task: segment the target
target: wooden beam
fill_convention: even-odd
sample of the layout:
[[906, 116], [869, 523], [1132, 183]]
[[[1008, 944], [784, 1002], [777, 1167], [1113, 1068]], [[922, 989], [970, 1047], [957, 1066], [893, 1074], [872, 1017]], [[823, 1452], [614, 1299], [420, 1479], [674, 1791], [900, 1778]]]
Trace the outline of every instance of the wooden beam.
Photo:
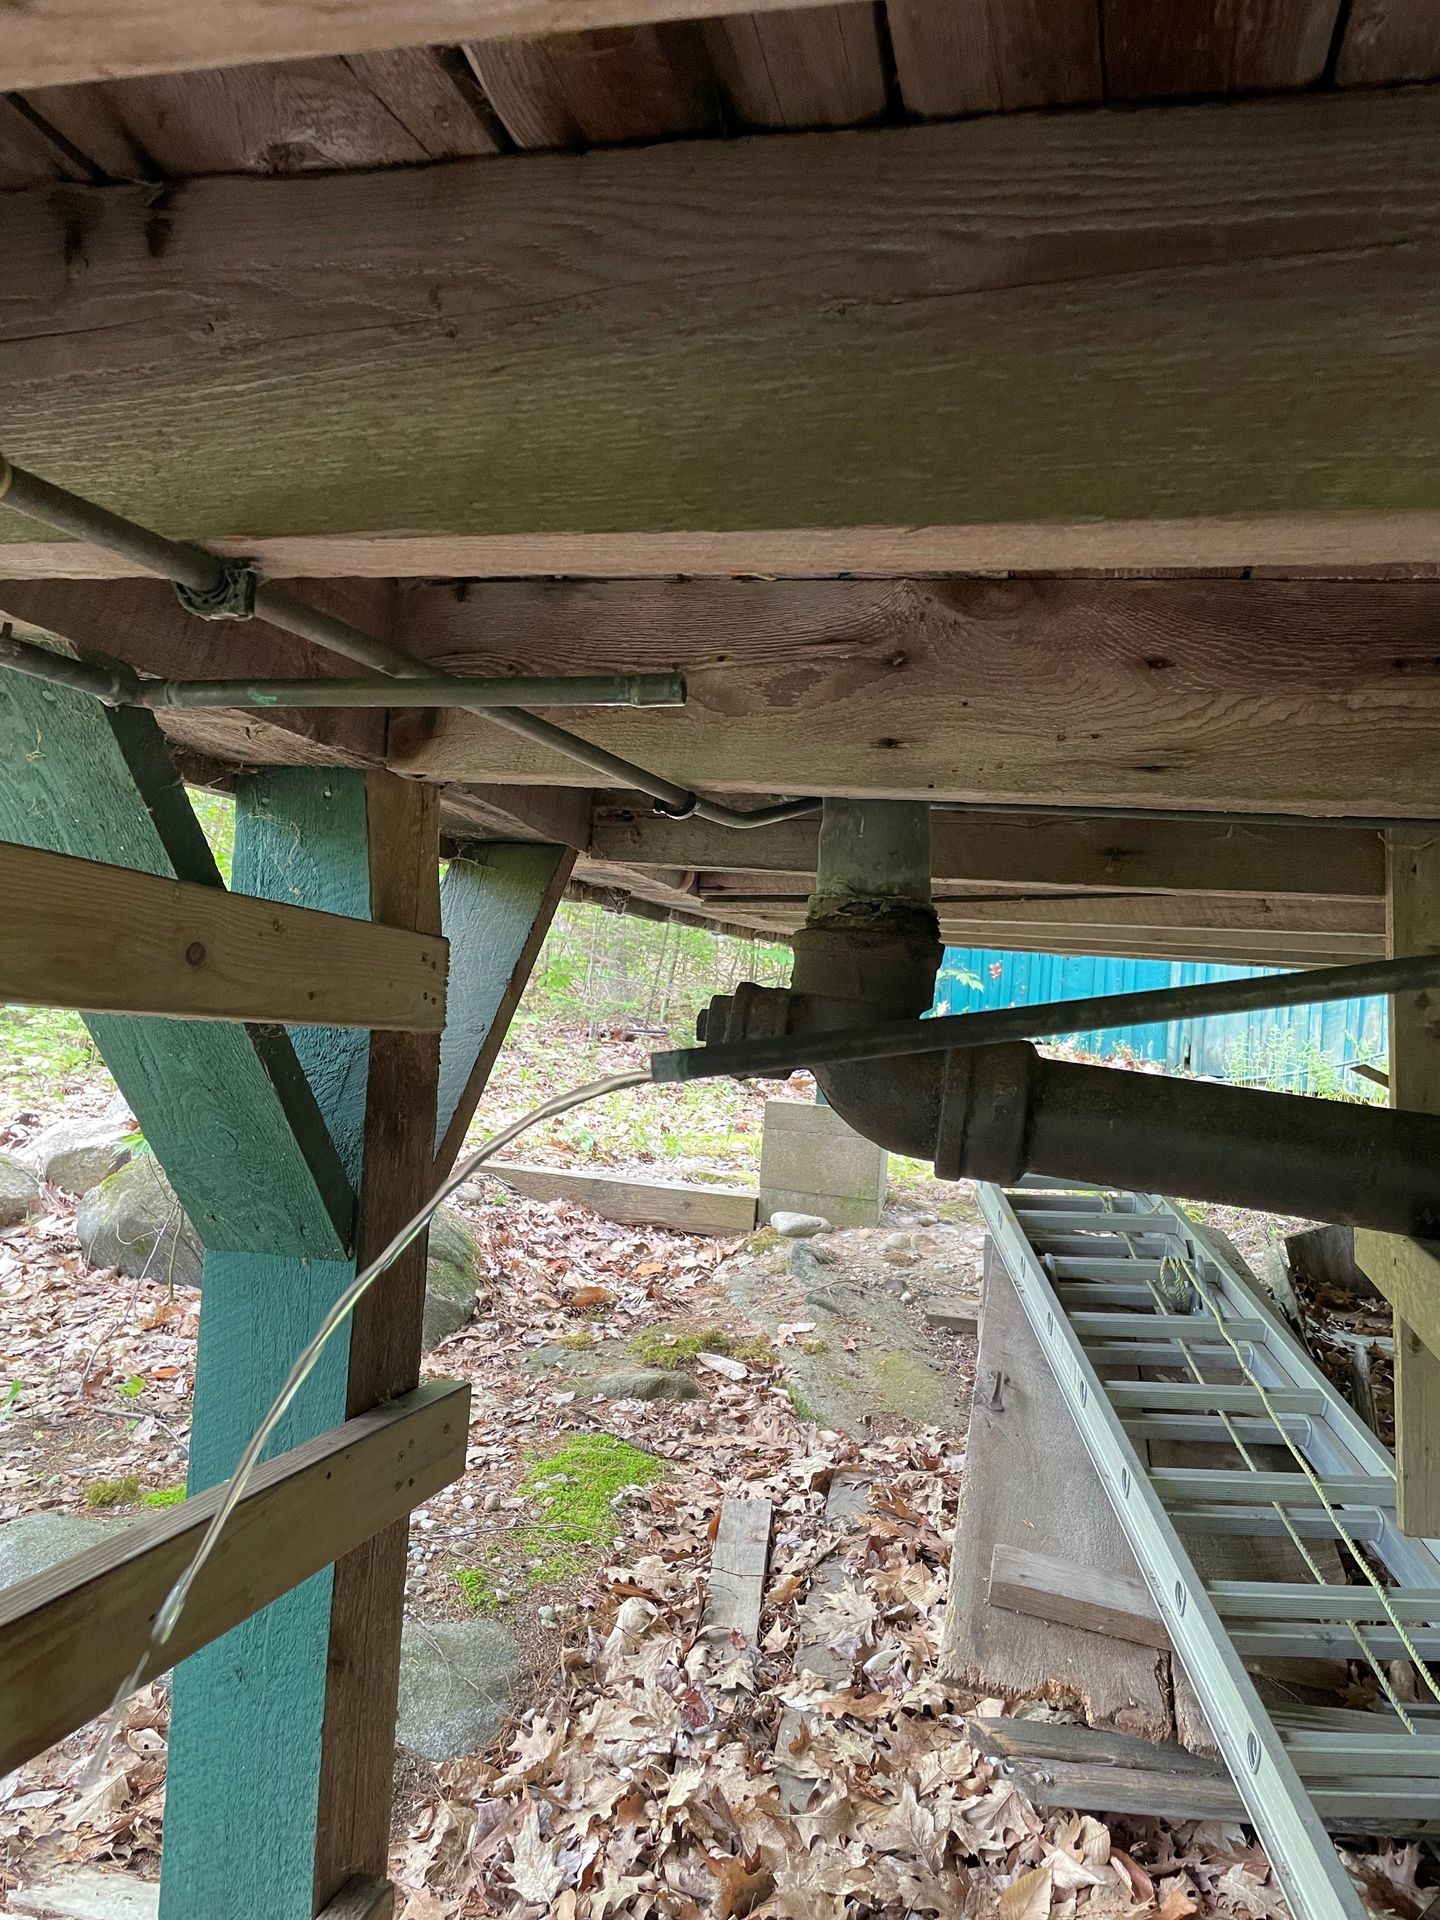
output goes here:
[[[0, 895], [7, 903], [0, 939], [0, 1003], [65, 1007], [83, 1011], [196, 1019], [439, 1031], [444, 1022], [447, 945], [438, 935], [421, 935], [48, 851], [0, 842]], [[96, 940], [96, 926], [114, 929], [115, 939]]]
[[[619, 710], [585, 716], [586, 737], [702, 790], [903, 796], [1038, 806], [1142, 807], [1388, 818], [1440, 815], [1432, 769], [1440, 715], [1416, 690], [1440, 611], [1440, 583], [1027, 579], [867, 582], [473, 583], [462, 600], [444, 588], [407, 590], [397, 630], [403, 645], [469, 674], [565, 660], [575, 671], [681, 667], [690, 698], [683, 711]], [[394, 764], [425, 778], [589, 783], [594, 776], [469, 713], [397, 715], [390, 742]], [[1143, 823], [1109, 822], [1119, 849], [1135, 844], [1158, 866], [1185, 828], [1147, 843]], [[1185, 878], [1222, 865], [1220, 831], [1206, 825]], [[1373, 843], [1363, 855], [1368, 887], [1375, 879]], [[1257, 857], [1236, 853], [1253, 887]], [[1092, 841], [1094, 874], [1105, 843]]]
[[[182, 1022], [96, 1015], [86, 1023], [206, 1248], [342, 1259], [353, 1238], [354, 1193], [314, 1093], [300, 1070], [295, 1047], [282, 1029], [220, 1022]], [[149, 714], [108, 710], [91, 698], [0, 672], [0, 833], [19, 843], [101, 858], [154, 875], [221, 889], [215, 862]], [[89, 927], [97, 947], [113, 936], [113, 928]], [[84, 902], [74, 908], [83, 925]]]
[[1169, 1634], [1157, 1615], [1148, 1590], [1140, 1579], [1108, 1569], [1091, 1567], [1000, 1542], [993, 1549], [988, 1592], [989, 1605], [1167, 1651], [1172, 1647]]
[[624, 1224], [652, 1225], [679, 1232], [736, 1236], [751, 1232], [756, 1224], [756, 1191], [730, 1187], [641, 1180], [624, 1176], [492, 1161], [485, 1171], [508, 1187], [541, 1201], [561, 1200], [590, 1209], [603, 1218]]
[[450, 1174], [572, 869], [575, 855], [568, 848], [538, 843], [476, 847], [449, 863], [441, 893], [441, 921], [457, 957], [451, 1017], [442, 1041], [434, 1145], [434, 1179], [441, 1180]]
[[[266, 562], [326, 574], [704, 571], [1430, 565], [1440, 530], [1432, 483], [1439, 445], [1440, 102], [1425, 89], [1084, 114], [1012, 116], [770, 141], [698, 142], [357, 174], [195, 180], [163, 207], [147, 185], [7, 195], [0, 215], [7, 450], [24, 465], [168, 532], [236, 542]], [[93, 566], [6, 515], [7, 571]], [[1152, 741], [1134, 733], [1137, 763], [1153, 764]]]
[[[188, 6], [184, 0], [125, 0], [113, 7], [40, 0], [17, 17], [0, 56], [0, 89], [9, 90], [330, 55], [344, 55], [452, 42], [534, 37], [710, 17], [729, 11], [729, 0], [366, 0], [338, 9], [314, 5], [312, 0], [275, 0], [261, 8], [226, 8], [213, 2]], [[826, 0], [755, 0], [751, 12], [824, 5]]]
[[1367, 1229], [1356, 1229], [1355, 1263], [1394, 1307], [1397, 1319], [1404, 1323], [1408, 1333], [1423, 1346], [1440, 1353], [1440, 1243], [1412, 1240]]
[[[1359, 1262], [1395, 1304], [1394, 1394], [1397, 1520], [1404, 1531], [1426, 1537], [1440, 1535], [1440, 1327], [1429, 1285], [1417, 1291], [1413, 1280], [1423, 1269], [1407, 1242], [1399, 1242], [1392, 1262], [1377, 1260], [1380, 1273]], [[1417, 829], [1388, 835], [1388, 932], [1390, 951], [1396, 956], [1440, 952], [1440, 833]], [[1440, 1113], [1440, 1013], [1433, 993], [1391, 997], [1389, 1014], [1390, 1100], [1393, 1106], [1420, 1112]]]
[[[147, 1669], [147, 1676], [213, 1641], [459, 1476], [464, 1469], [470, 1387], [462, 1382], [435, 1381], [299, 1445], [260, 1467], [193, 1591], [163, 1658]], [[0, 1686], [8, 1706], [0, 1730], [0, 1769], [11, 1770], [104, 1711], [145, 1650], [159, 1603], [191, 1557], [225, 1489], [218, 1485], [162, 1513], [146, 1516], [86, 1550], [0, 1592]]]
[[[1378, 830], [1326, 824], [1266, 827], [1206, 822], [936, 813], [932, 814], [933, 872], [936, 882], [983, 886], [1124, 889], [1153, 892], [1383, 901], [1384, 843]], [[620, 865], [696, 871], [700, 891], [732, 874], [791, 876], [797, 893], [808, 892], [816, 861], [818, 821], [802, 818], [743, 834], [699, 820], [671, 820], [644, 807], [605, 805], [597, 809], [587, 851], [595, 859]]]

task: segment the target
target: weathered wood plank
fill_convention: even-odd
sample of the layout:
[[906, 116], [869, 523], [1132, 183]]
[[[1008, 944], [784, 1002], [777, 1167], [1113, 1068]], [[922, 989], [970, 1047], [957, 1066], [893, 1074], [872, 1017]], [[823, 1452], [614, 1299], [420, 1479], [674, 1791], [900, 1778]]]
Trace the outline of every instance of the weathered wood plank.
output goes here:
[[[102, 863], [0, 841], [0, 891], [7, 904], [0, 936], [0, 1002], [172, 1018], [391, 1028], [438, 1032], [444, 1023], [447, 942], [437, 936], [423, 936]], [[114, 941], [96, 941], [96, 924], [124, 933]]]
[[571, 849], [545, 844], [499, 844], [473, 848], [450, 862], [440, 894], [441, 921], [456, 954], [455, 989], [441, 1050], [434, 1146], [436, 1180], [447, 1178], [458, 1158], [466, 1134], [575, 862]]
[[[994, 1549], [1063, 1538], [1083, 1567], [1135, 1577], [1134, 1558], [1096, 1475], [1075, 1437], [1075, 1429], [1001, 1260], [987, 1242], [985, 1265], [985, 1309], [965, 1477], [941, 1650], [941, 1671], [962, 1685], [1003, 1694], [1035, 1694], [1056, 1703], [1078, 1703], [1088, 1718], [1102, 1724], [1127, 1709], [1127, 1724], [1156, 1738], [1173, 1733], [1166, 1664], [1152, 1649], [989, 1606], [986, 1598]], [[1075, 1515], [1084, 1514], [1084, 1528], [1076, 1530]]]
[[[444, 589], [406, 591], [396, 633], [410, 649], [469, 673], [565, 660], [577, 671], [678, 665], [688, 676], [689, 704], [677, 712], [614, 711], [586, 716], [586, 736], [674, 777], [715, 790], [853, 793], [1037, 805], [1146, 806], [1387, 817], [1440, 813], [1430, 773], [1440, 721], [1440, 697], [1416, 664], [1429, 657], [1440, 594], [1437, 583], [1049, 579], [1000, 581], [580, 583], [541, 589], [524, 582], [472, 584], [462, 600]], [[587, 783], [594, 777], [472, 715], [397, 716], [391, 743], [397, 764], [425, 777]], [[1113, 822], [1117, 847], [1131, 844], [1132, 823]]]
[[1172, 0], [1162, 15], [1139, 0], [1104, 0], [1104, 41], [1107, 98], [1118, 100], [1300, 88], [1316, 84], [1324, 74], [1339, 6], [1337, 0], [1271, 0], [1261, 8], [1226, 0]]
[[395, 1912], [395, 1889], [391, 1882], [369, 1876], [353, 1876], [317, 1916], [317, 1920], [392, 1920]]
[[886, 9], [898, 78], [906, 107], [915, 114], [944, 117], [965, 113], [1007, 111], [1099, 101], [1105, 91], [1097, 0], [976, 0], [960, 7], [943, 0], [888, 0]]
[[1428, 0], [1353, 0], [1337, 64], [1336, 79], [1341, 86], [1361, 86], [1425, 80], [1440, 74], [1440, 14]]
[[756, 1192], [732, 1187], [639, 1180], [631, 1177], [494, 1161], [485, 1171], [513, 1189], [540, 1200], [561, 1199], [590, 1209], [603, 1218], [625, 1224], [653, 1225], [680, 1232], [735, 1236], [753, 1231], [756, 1215]]
[[[1360, 1263], [1395, 1304], [1394, 1392], [1397, 1520], [1404, 1531], [1427, 1537], [1440, 1535], [1440, 1314], [1430, 1287], [1415, 1299], [1415, 1278], [1425, 1269], [1404, 1241], [1391, 1243], [1396, 1257], [1383, 1276]], [[1388, 936], [1394, 955], [1440, 952], [1440, 832], [1413, 830], [1388, 835]], [[1422, 1112], [1440, 1112], [1440, 1011], [1434, 994], [1392, 996], [1389, 1009], [1390, 1105]]]
[[[290, 1041], [279, 1028], [96, 1015], [86, 1022], [206, 1247], [338, 1259], [351, 1243], [355, 1197]], [[0, 673], [0, 832], [19, 843], [101, 858], [142, 872], [220, 888], [215, 862], [149, 715], [105, 709], [89, 697]]]
[[[386, 1407], [377, 1407], [261, 1466], [191, 1595], [159, 1667], [190, 1656], [463, 1473], [469, 1398], [467, 1383], [432, 1382]], [[0, 1731], [0, 1766], [11, 1769], [107, 1708], [122, 1677], [135, 1667], [147, 1645], [155, 1610], [191, 1556], [224, 1491], [218, 1485], [165, 1512], [149, 1515], [79, 1554], [0, 1592], [0, 1684], [8, 1707]]]
[[988, 1590], [989, 1605], [1167, 1651], [1172, 1643], [1142, 1579], [1002, 1543], [994, 1547]]
[[[1378, 830], [1323, 824], [1273, 828], [1205, 822], [945, 814], [932, 815], [933, 875], [938, 885], [1128, 889], [1169, 893], [1384, 900], [1384, 842]], [[725, 887], [728, 875], [743, 874], [749, 887], [757, 873], [791, 877], [797, 894], [808, 892], [815, 869], [819, 823], [801, 818], [742, 835], [697, 819], [677, 821], [635, 806], [605, 806], [596, 810], [588, 851], [596, 859], [624, 865], [696, 871], [698, 890]]]
[[[0, 61], [0, 89], [18, 89], [136, 74], [176, 72], [318, 55], [337, 55], [474, 40], [567, 33], [699, 17], [731, 11], [734, 0], [369, 0], [337, 9], [306, 0], [280, 0], [256, 9], [163, 0], [158, 5], [136, 0], [113, 6], [63, 4], [61, 0], [42, 0], [16, 19]], [[826, 0], [753, 0], [756, 9], [824, 4]]]
[[[355, 1872], [383, 1877], [388, 1857], [408, 1524], [403, 1518], [376, 1532], [336, 1563], [332, 1585], [314, 1840], [314, 1905], [321, 1906]], [[431, 1193], [440, 1043], [434, 1034], [382, 1033], [370, 1039], [365, 1087], [357, 1262], [374, 1259]], [[377, 770], [365, 776], [365, 829], [371, 921], [434, 935], [440, 924], [437, 795]], [[419, 1380], [427, 1237], [418, 1236], [359, 1304], [351, 1321], [345, 1403], [349, 1416], [413, 1388]]]
[[880, 55], [876, 7], [867, 0], [845, 0], [840, 4], [790, 11], [752, 11], [705, 23], [700, 32], [734, 117], [742, 126], [772, 128], [848, 127], [883, 115], [886, 105], [886, 83]]
[[[1156, 563], [1147, 523], [1223, 521], [1225, 565], [1270, 563], [1275, 554], [1253, 516], [1325, 525], [1321, 564], [1375, 563], [1374, 528], [1347, 515], [1415, 513], [1433, 535], [1440, 398], [1428, 374], [1440, 351], [1440, 103], [1419, 92], [1304, 97], [1101, 116], [994, 116], [948, 125], [537, 157], [523, 169], [465, 160], [443, 169], [195, 182], [168, 208], [130, 187], [10, 195], [0, 216], [6, 349], [0, 400], [14, 457], [171, 533], [237, 538], [266, 557], [276, 537], [419, 536], [434, 572], [466, 572], [464, 542], [550, 535], [549, 570], [575, 572], [594, 536], [688, 535], [668, 550], [673, 567], [714, 565], [716, 537], [742, 535], [750, 566], [783, 533], [807, 570], [828, 564], [823, 536], [844, 529], [849, 566], [897, 551], [897, 529], [985, 530], [992, 565], [1036, 565], [1029, 529], [1127, 522], [1129, 564]], [[1073, 547], [1083, 565], [1106, 565], [1103, 528]], [[83, 231], [85, 272], [64, 269]], [[33, 544], [18, 519], [5, 537]]]
[[753, 1649], [757, 1637], [769, 1551], [772, 1505], [767, 1498], [727, 1494], [721, 1506], [718, 1530], [712, 1545], [712, 1559], [701, 1632], [722, 1665], [730, 1662], [741, 1644]]
[[469, 57], [505, 129], [520, 148], [562, 148], [636, 140], [651, 140], [715, 130], [719, 123], [719, 101], [697, 28], [684, 22], [560, 34], [541, 40], [492, 39], [472, 46]]

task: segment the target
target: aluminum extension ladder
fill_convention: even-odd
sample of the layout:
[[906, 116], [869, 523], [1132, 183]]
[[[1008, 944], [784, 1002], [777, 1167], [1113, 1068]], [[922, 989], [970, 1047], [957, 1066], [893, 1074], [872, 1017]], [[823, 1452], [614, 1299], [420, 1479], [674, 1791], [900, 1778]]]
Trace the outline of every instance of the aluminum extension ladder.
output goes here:
[[[1398, 1699], [1385, 1663], [1409, 1657], [1440, 1679], [1440, 1542], [1405, 1537], [1396, 1524], [1394, 1459], [1335, 1391], [1219, 1241], [1164, 1197], [1083, 1188], [1029, 1175], [1017, 1188], [980, 1187], [981, 1211], [1242, 1798], [1298, 1920], [1361, 1920], [1365, 1912], [1322, 1822], [1353, 1819], [1375, 1832], [1440, 1820], [1440, 1708], [1421, 1673], [1421, 1705]], [[1304, 1559], [1309, 1541], [1351, 1539], [1359, 1551], [1341, 1550], [1347, 1584], [1304, 1582], [1202, 1581], [1186, 1551], [1185, 1537], [1207, 1533], [1288, 1536]], [[1246, 1659], [1291, 1655], [1366, 1661], [1390, 1699], [1385, 1712], [1313, 1707], [1267, 1710], [1245, 1668]], [[1149, 1439], [1229, 1443], [1235, 1467], [1148, 1468], [1142, 1450]], [[1183, 1374], [1183, 1379], [1136, 1379], [1136, 1368]], [[1278, 1444], [1291, 1471], [1270, 1471]], [[1251, 1456], [1265, 1447], [1265, 1469]]]

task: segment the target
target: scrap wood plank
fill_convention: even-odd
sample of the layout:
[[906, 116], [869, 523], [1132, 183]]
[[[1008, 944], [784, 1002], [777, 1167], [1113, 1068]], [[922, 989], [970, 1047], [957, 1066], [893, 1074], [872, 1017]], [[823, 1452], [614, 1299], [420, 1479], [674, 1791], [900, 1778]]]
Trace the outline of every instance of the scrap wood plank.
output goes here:
[[[199, 1579], [156, 1671], [197, 1651], [408, 1511], [463, 1472], [470, 1387], [436, 1380], [298, 1446], [260, 1467]], [[71, 1732], [108, 1706], [121, 1680], [140, 1661], [159, 1605], [192, 1553], [225, 1491], [219, 1485], [0, 1592], [0, 1696], [8, 1703], [0, 1734], [0, 1773], [6, 1772]]]
[[923, 1317], [925, 1326], [932, 1330], [976, 1335], [980, 1329], [983, 1310], [980, 1301], [955, 1298], [938, 1300], [925, 1309]]
[[713, 1544], [710, 1576], [701, 1634], [725, 1660], [736, 1650], [736, 1636], [752, 1649], [757, 1638], [769, 1552], [772, 1511], [771, 1501], [759, 1496], [727, 1495], [722, 1503], [717, 1534]]
[[1172, 1644], [1143, 1580], [1113, 1571], [1084, 1566], [1070, 1560], [999, 1543], [993, 1551], [988, 1592], [989, 1605], [1168, 1651]]
[[1035, 1550], [1047, 1543], [1063, 1542], [1070, 1557], [1089, 1571], [1138, 1579], [1134, 1557], [1078, 1436], [1008, 1275], [992, 1245], [986, 1244], [984, 1317], [977, 1367], [977, 1383], [941, 1654], [941, 1672], [961, 1685], [1008, 1697], [1034, 1695], [1058, 1702], [1079, 1702], [1091, 1722], [1121, 1722], [1137, 1732], [1165, 1738], [1173, 1733], [1167, 1657], [1155, 1649], [987, 1604], [991, 1565], [997, 1546]]
[[538, 1200], [562, 1199], [591, 1209], [603, 1218], [629, 1225], [652, 1225], [695, 1234], [742, 1235], [754, 1230], [758, 1197], [754, 1191], [731, 1187], [640, 1180], [625, 1176], [498, 1162], [491, 1164], [486, 1171], [518, 1191]]
[[[0, 937], [0, 1002], [92, 1012], [289, 1025], [315, 1025], [438, 1032], [444, 1025], [448, 944], [441, 937], [249, 896], [239, 892], [9, 842], [0, 842], [0, 895], [6, 902]], [[123, 931], [124, 938], [96, 940], [97, 925]]]

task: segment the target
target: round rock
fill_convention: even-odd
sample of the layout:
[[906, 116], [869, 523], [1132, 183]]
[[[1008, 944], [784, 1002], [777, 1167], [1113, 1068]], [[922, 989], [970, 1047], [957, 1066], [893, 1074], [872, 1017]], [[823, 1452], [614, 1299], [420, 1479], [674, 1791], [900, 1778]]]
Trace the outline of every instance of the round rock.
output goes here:
[[801, 1239], [829, 1231], [831, 1223], [822, 1216], [784, 1210], [777, 1210], [771, 1214], [768, 1223], [773, 1230], [786, 1238]]
[[0, 1153], [0, 1229], [7, 1228], [43, 1211], [43, 1198], [39, 1184], [34, 1174], [11, 1155]]

